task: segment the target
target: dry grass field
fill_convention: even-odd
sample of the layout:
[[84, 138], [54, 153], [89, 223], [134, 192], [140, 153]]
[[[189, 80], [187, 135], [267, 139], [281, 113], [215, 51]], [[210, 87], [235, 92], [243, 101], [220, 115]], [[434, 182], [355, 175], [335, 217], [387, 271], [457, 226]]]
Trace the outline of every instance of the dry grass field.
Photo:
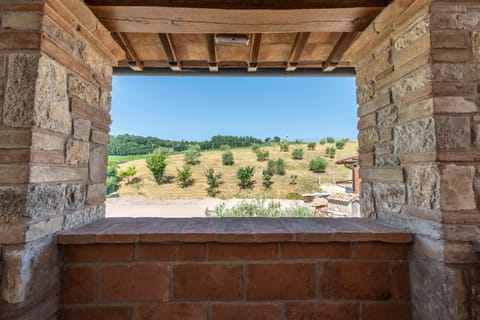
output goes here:
[[[207, 197], [206, 189], [207, 185], [204, 173], [207, 168], [212, 167], [215, 171], [223, 174], [222, 183], [219, 189], [220, 193], [216, 196], [221, 199], [240, 198], [263, 198], [286, 199], [288, 194], [294, 193], [299, 194], [319, 191], [319, 178], [322, 184], [331, 183], [334, 176], [338, 180], [351, 179], [351, 170], [341, 165], [335, 165], [336, 160], [357, 155], [357, 142], [348, 142], [343, 150], [337, 150], [335, 158], [331, 159], [325, 156], [325, 148], [332, 145], [317, 145], [315, 150], [307, 150], [307, 145], [290, 145], [289, 152], [281, 152], [278, 146], [265, 147], [270, 153], [269, 159], [283, 158], [286, 163], [286, 174], [282, 176], [275, 175], [272, 179], [274, 183], [270, 189], [265, 189], [262, 184], [262, 170], [267, 167], [267, 162], [258, 162], [255, 152], [250, 149], [231, 149], [235, 162], [233, 166], [222, 166], [222, 151], [208, 151], [202, 152], [199, 165], [191, 166], [194, 181], [193, 185], [182, 189], [175, 181], [177, 173], [177, 168], [183, 168], [183, 154], [168, 156], [165, 176], [170, 177], [170, 182], [159, 185], [155, 182], [152, 175], [146, 166], [146, 159], [139, 159], [121, 164], [119, 168], [123, 170], [130, 166], [136, 166], [137, 173], [128, 185], [125, 180], [121, 182], [118, 192], [120, 196], [143, 196], [154, 199], [201, 199]], [[253, 166], [255, 170], [255, 187], [251, 190], [241, 190], [237, 185], [236, 171], [243, 166]], [[318, 156], [322, 156], [329, 160], [326, 172], [320, 174], [309, 171], [309, 161]], [[291, 155], [293, 148], [304, 148], [304, 160], [294, 160]], [[297, 176], [296, 184], [290, 184], [292, 174]]]

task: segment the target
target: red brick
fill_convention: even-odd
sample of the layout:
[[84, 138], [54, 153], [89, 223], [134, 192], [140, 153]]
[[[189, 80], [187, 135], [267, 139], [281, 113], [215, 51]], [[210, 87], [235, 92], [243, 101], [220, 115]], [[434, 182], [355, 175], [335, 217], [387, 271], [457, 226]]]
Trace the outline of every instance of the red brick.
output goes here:
[[278, 244], [239, 244], [217, 243], [210, 243], [208, 249], [208, 259], [211, 260], [270, 260], [278, 258]]
[[186, 264], [184, 265], [178, 265], [174, 266], [173, 277], [173, 298], [176, 300], [194, 301], [203, 300], [214, 300], [225, 301], [241, 299], [243, 290], [243, 275], [242, 266], [229, 264], [202, 265], [196, 264]]
[[64, 246], [63, 253], [63, 262], [115, 262], [132, 261], [134, 257], [134, 245], [109, 245], [97, 244], [95, 245], [70, 245]]
[[103, 266], [100, 270], [100, 282], [99, 286], [100, 294], [100, 300], [104, 302], [136, 302], [159, 301], [167, 301], [169, 297], [169, 281], [168, 277], [169, 271], [169, 266], [154, 264], [132, 265], [123, 265]]
[[94, 306], [90, 307], [67, 307], [62, 309], [59, 316], [60, 320], [103, 320], [107, 319], [124, 320], [131, 320], [133, 313], [133, 307], [121, 306], [110, 307], [104, 306]]
[[136, 310], [136, 320], [203, 320], [207, 319], [207, 306], [203, 304], [181, 304], [164, 303], [162, 304], [146, 304], [138, 306]]
[[281, 313], [281, 304], [215, 304], [211, 306], [210, 317], [211, 320], [276, 320], [282, 318]]
[[247, 300], [264, 300], [287, 299], [302, 299], [315, 297], [315, 265], [306, 263], [299, 263], [295, 264], [258, 264], [248, 265], [247, 270]]
[[374, 243], [358, 243], [354, 248], [354, 257], [362, 259], [392, 259], [403, 260], [407, 259], [408, 253], [408, 246], [400, 244]]
[[392, 298], [398, 300], [409, 300], [410, 296], [409, 267], [408, 262], [402, 262], [392, 265]]
[[282, 258], [287, 259], [310, 259], [333, 258], [349, 258], [351, 255], [351, 244], [347, 243], [284, 243], [281, 248], [282, 252]]
[[389, 299], [391, 295], [389, 269], [388, 263], [378, 262], [339, 262], [325, 262], [320, 264], [319, 269], [319, 297], [329, 299], [373, 299], [377, 300], [382, 299]]
[[96, 277], [96, 271], [94, 267], [80, 266], [82, 267], [64, 267], [62, 274], [62, 291], [61, 295], [63, 304], [87, 303], [96, 302], [96, 288], [97, 284]]
[[137, 260], [141, 260], [150, 261], [154, 260], [161, 261], [202, 261], [206, 259], [206, 251], [205, 244], [174, 244], [170, 245], [158, 244], [139, 244], [138, 247]]
[[359, 305], [354, 303], [339, 303], [317, 302], [297, 302], [295, 303], [287, 303], [286, 308], [286, 320], [314, 320], [318, 319], [339, 320], [355, 320], [359, 319]]
[[364, 320], [411, 320], [410, 305], [407, 303], [366, 303], [361, 305], [361, 319]]

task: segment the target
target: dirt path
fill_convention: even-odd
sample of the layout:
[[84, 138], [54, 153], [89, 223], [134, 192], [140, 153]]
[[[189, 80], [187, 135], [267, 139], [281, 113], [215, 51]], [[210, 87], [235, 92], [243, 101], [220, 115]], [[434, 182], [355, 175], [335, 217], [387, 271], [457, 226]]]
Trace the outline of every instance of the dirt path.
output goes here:
[[[205, 217], [205, 211], [207, 208], [211, 210], [220, 203], [227, 202], [227, 207], [231, 207], [243, 200], [239, 199], [223, 200], [210, 198], [204, 199], [180, 200], [162, 200], [150, 199], [143, 197], [120, 197], [107, 199], [106, 206], [106, 216], [109, 217]], [[282, 207], [288, 207], [296, 205], [302, 205], [304, 201], [280, 200], [273, 200], [273, 201], [282, 203]]]

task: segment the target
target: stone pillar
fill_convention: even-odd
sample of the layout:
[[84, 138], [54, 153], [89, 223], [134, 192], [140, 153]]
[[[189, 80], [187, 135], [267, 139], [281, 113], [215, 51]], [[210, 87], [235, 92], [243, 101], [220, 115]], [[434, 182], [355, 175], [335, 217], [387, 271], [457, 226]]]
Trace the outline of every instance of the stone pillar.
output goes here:
[[80, 1], [63, 0], [33, 1], [1, 0], [0, 5], [0, 251], [0, 319], [55, 319], [58, 301], [59, 264], [54, 233], [87, 223], [104, 217], [105, 181], [110, 119], [109, 115], [112, 66], [123, 53], [106, 30]]
[[363, 215], [397, 226], [406, 228], [416, 234], [416, 242], [410, 260], [413, 314], [415, 319], [442, 319], [471, 320], [480, 318], [480, 257], [473, 247], [480, 239], [480, 119], [479, 106], [480, 94], [480, 6], [476, 1], [396, 0], [383, 11], [352, 47], [349, 54], [356, 58], [359, 131], [361, 190], [361, 203]]

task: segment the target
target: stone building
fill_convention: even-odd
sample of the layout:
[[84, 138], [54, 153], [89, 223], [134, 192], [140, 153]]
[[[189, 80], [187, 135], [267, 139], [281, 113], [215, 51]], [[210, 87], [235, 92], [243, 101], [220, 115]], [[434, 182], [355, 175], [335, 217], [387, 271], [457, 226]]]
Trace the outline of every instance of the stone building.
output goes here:
[[[473, 0], [382, 0], [218, 1], [0, 0], [0, 319], [165, 319], [319, 319], [478, 319], [480, 315], [480, 132], [480, 4]], [[105, 182], [113, 68], [120, 74], [128, 69], [172, 75], [184, 72], [261, 74], [271, 72], [325, 75], [355, 72], [357, 84], [361, 210], [365, 219], [201, 220], [104, 220]]]

